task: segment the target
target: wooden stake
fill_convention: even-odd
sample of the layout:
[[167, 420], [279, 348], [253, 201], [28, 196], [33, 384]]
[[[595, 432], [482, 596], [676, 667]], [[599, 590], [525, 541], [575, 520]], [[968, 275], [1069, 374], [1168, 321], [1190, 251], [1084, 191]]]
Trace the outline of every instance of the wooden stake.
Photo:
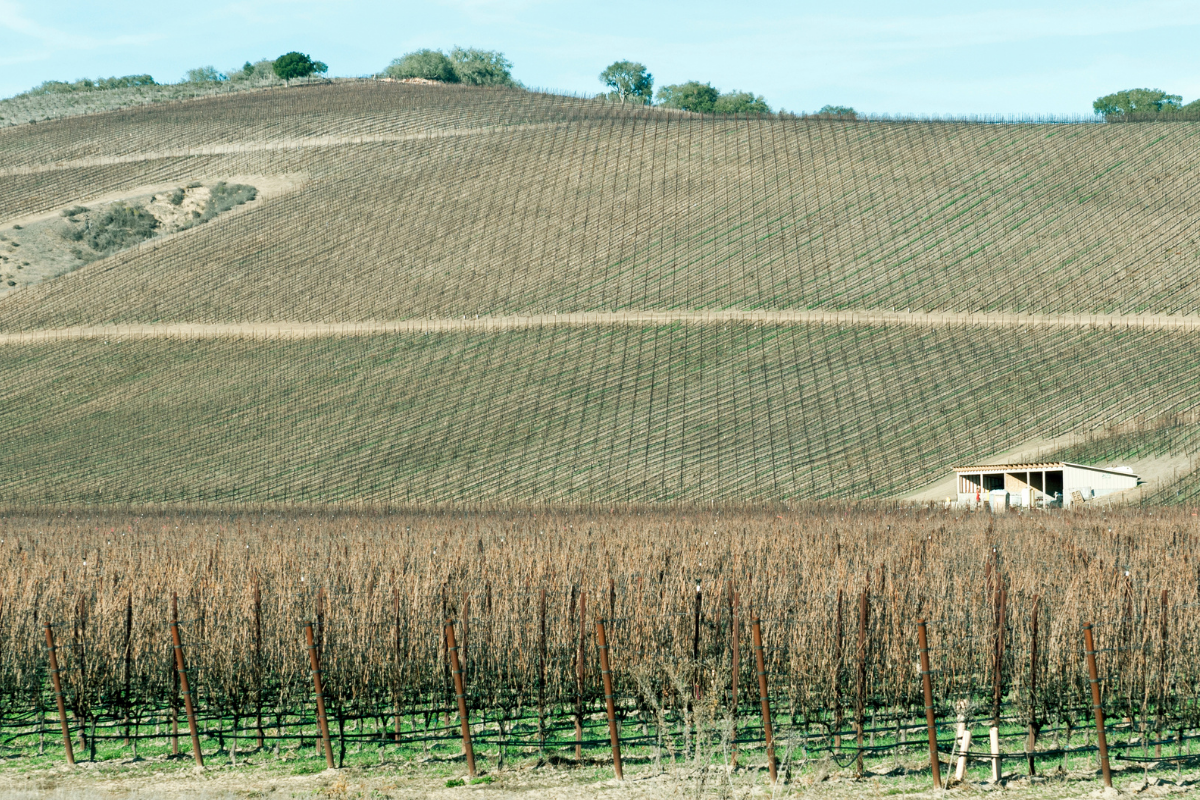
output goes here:
[[773, 785], [777, 782], [777, 769], [774, 746], [774, 741], [769, 701], [767, 676], [763, 651], [760, 621], [756, 613], [752, 618], [752, 636], [756, 659], [760, 697], [762, 719], [766, 745], [770, 778]]
[[452, 622], [448, 620], [445, 625], [445, 633], [451, 668], [454, 679], [454, 685], [460, 717], [464, 752], [467, 764], [469, 777], [473, 778], [477, 775], [471, 739], [467, 706], [466, 703], [462, 672], [458, 657], [458, 651]]
[[940, 770], [939, 756], [937, 747], [936, 720], [933, 703], [928, 651], [926, 623], [923, 619], [918, 621], [918, 641], [929, 745], [931, 769], [934, 787], [940, 789], [942, 785]]
[[177, 671], [192, 743], [194, 760], [198, 766], [204, 767], [203, 757], [200, 745], [197, 722], [187, 677], [186, 666], [178, 620], [177, 595], [172, 594], [172, 619], [170, 623]]
[[1111, 772], [1107, 748], [1102, 705], [1093, 635], [1093, 625], [1089, 623], [1084, 626], [1085, 649], [1095, 717], [1097, 729], [1098, 745], [1103, 782], [1106, 788], [1112, 786]]
[[596, 620], [596, 633], [605, 698], [615, 775], [618, 780], [623, 780], [619, 735], [615, 715], [615, 705], [608, 650], [605, 628], [603, 620]]
[[45, 625], [45, 631], [49, 656], [50, 671], [52, 680], [64, 743], [66, 759], [68, 765], [74, 766], [75, 762], [62, 689], [52, 626], [48, 621]]

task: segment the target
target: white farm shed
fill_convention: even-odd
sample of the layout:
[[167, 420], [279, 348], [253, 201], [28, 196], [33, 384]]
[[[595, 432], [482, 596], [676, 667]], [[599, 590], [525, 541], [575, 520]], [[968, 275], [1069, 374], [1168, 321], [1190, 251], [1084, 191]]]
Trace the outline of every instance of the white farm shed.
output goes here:
[[1015, 506], [1029, 507], [1059, 505], [1068, 506], [1080, 499], [1086, 500], [1133, 488], [1138, 485], [1138, 478], [1129, 467], [1102, 468], [1067, 462], [983, 465], [955, 467], [958, 478], [958, 501], [960, 505], [991, 504], [993, 509]]

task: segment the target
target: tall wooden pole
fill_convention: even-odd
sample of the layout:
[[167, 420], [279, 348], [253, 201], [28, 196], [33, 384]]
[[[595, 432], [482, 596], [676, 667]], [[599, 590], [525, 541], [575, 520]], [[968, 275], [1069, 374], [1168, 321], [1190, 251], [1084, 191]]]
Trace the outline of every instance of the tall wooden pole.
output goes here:
[[770, 778], [773, 785], [777, 780], [777, 768], [775, 756], [774, 741], [769, 700], [767, 676], [762, 642], [760, 621], [756, 613], [752, 618], [752, 636], [757, 668], [762, 717], [767, 753]]
[[203, 757], [200, 745], [196, 716], [188, 682], [185, 659], [178, 620], [177, 595], [172, 594], [172, 620], [170, 624], [180, 689], [184, 701], [193, 749], [194, 760], [198, 766], [204, 767]]
[[470, 732], [468, 712], [466, 703], [462, 672], [458, 656], [458, 652], [453, 625], [451, 621], [447, 621], [445, 628], [445, 633], [452, 672], [454, 680], [454, 685], [460, 717], [464, 752], [468, 769], [468, 774], [473, 779], [476, 775], [476, 769]]
[[942, 788], [939, 757], [937, 746], [936, 729], [936, 719], [933, 705], [928, 648], [926, 621], [923, 619], [918, 621], [918, 638], [921, 672], [928, 734], [931, 770], [934, 786], [938, 789]]
[[619, 733], [615, 717], [615, 704], [604, 620], [596, 620], [596, 634], [606, 703], [606, 707], [615, 774], [618, 780], [623, 780]]
[[75, 762], [62, 689], [52, 626], [48, 621], [45, 625], [45, 631], [49, 656], [50, 670], [65, 748], [66, 762], [73, 767]]

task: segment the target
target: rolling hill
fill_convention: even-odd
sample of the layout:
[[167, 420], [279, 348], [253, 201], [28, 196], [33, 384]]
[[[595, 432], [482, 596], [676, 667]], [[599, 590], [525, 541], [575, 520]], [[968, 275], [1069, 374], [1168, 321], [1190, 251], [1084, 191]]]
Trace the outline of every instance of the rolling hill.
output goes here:
[[[507, 89], [415, 86], [364, 80], [223, 95], [0, 128], [0, 255], [19, 261], [25, 220], [155, 187], [256, 177], [281, 188], [206, 224], [160, 237], [0, 297], [0, 437], [0, 503], [675, 501], [887, 497], [929, 482], [955, 461], [975, 459], [1038, 438], [1123, 426], [1124, 444], [1088, 452], [1106, 459], [1141, 435], [1154, 452], [1195, 452], [1196, 436], [1160, 432], [1200, 406], [1200, 240], [1195, 123], [1033, 124], [708, 117]], [[1196, 497], [1200, 476], [1192, 471], [1147, 497], [1175, 501]]]

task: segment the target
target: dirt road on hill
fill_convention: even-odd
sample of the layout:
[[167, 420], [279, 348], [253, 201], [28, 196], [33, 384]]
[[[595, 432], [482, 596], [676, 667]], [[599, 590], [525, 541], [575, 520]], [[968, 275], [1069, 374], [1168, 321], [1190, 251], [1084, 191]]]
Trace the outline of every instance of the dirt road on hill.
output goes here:
[[379, 322], [334, 323], [272, 322], [216, 323], [182, 323], [99, 325], [0, 333], [0, 345], [91, 339], [175, 339], [188, 340], [233, 338], [290, 340], [342, 336], [365, 336], [408, 333], [472, 332], [494, 333], [525, 330], [533, 328], [745, 324], [780, 326], [815, 324], [850, 326], [880, 326], [1016, 328], [1085, 328], [1105, 330], [1167, 330], [1200, 331], [1200, 316], [1144, 315], [1049, 315], [894, 312], [867, 310], [822, 311], [818, 310], [767, 311], [726, 311], [638, 312], [609, 312], [416, 319]]
[[37, 174], [62, 170], [87, 168], [183, 157], [234, 154], [252, 152], [384, 143], [393, 143], [542, 129], [566, 124], [556, 122], [519, 125], [436, 130], [408, 133], [315, 136], [272, 140], [233, 142], [105, 156], [101, 155], [46, 163], [20, 165], [0, 168], [0, 177]]

